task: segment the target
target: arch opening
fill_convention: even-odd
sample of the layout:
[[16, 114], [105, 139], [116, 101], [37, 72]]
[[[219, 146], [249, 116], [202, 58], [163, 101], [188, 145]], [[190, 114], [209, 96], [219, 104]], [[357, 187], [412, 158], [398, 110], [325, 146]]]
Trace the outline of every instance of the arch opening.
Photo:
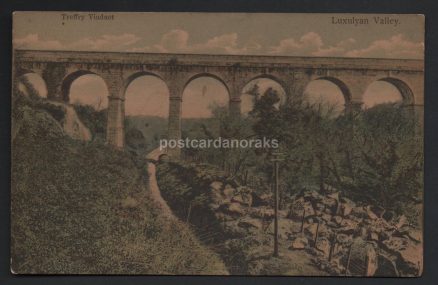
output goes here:
[[218, 133], [220, 129], [220, 118], [229, 113], [229, 108], [230, 94], [228, 88], [223, 81], [214, 76], [206, 75], [198, 75], [191, 78], [185, 86], [182, 96], [181, 113], [181, 123], [182, 137], [195, 138], [207, 137], [206, 130], [207, 128], [211, 134]]
[[383, 78], [375, 81], [367, 87], [362, 99], [363, 103], [362, 108], [367, 109], [375, 106], [381, 104], [386, 104], [390, 103], [397, 104], [403, 104], [405, 105], [413, 103], [413, 97], [412, 92], [408, 86], [403, 82], [397, 79], [391, 78]]
[[345, 110], [345, 106], [350, 102], [350, 92], [346, 84], [338, 79], [330, 77], [321, 77], [310, 82], [306, 87], [303, 93], [303, 100], [307, 103], [320, 109], [324, 113], [328, 114], [329, 113], [334, 116], [338, 116]]
[[262, 96], [265, 95], [268, 90], [271, 89], [276, 92], [280, 99], [279, 103], [273, 105], [277, 108], [286, 103], [286, 92], [282, 84], [281, 85], [278, 81], [271, 78], [263, 77], [258, 77], [253, 79], [246, 84], [242, 90], [241, 99], [241, 111], [242, 115], [248, 115], [253, 109], [255, 101]]
[[19, 76], [17, 82], [17, 86], [18, 90], [22, 92], [26, 95], [36, 95], [39, 97], [43, 98], [47, 98], [47, 92], [48, 94], [47, 87], [45, 81], [41, 76], [36, 73], [30, 72], [23, 74]]
[[222, 80], [220, 80], [213, 76], [207, 75], [201, 75], [190, 79], [184, 88], [182, 96], [182, 118], [187, 119], [196, 119], [209, 118], [213, 116], [213, 110], [218, 107], [228, 107], [230, 95], [228, 88]]
[[139, 154], [145, 154], [150, 151], [159, 146], [159, 140], [166, 137], [168, 126], [169, 100], [169, 91], [165, 82], [159, 77], [153, 74], [147, 73], [137, 73], [128, 79], [125, 89], [125, 120], [124, 124], [125, 130], [125, 144], [129, 151]]
[[87, 105], [93, 107], [96, 111], [100, 111], [108, 107], [108, 96], [109, 94], [107, 86], [104, 80], [99, 76], [94, 73], [87, 71], [77, 71], [67, 76], [62, 82], [61, 91], [63, 100], [71, 104], [80, 105]]

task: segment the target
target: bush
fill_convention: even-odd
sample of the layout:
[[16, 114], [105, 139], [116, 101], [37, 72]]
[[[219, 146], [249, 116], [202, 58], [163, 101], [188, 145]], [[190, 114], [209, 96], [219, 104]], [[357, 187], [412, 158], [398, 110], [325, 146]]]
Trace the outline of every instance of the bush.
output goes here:
[[145, 182], [147, 178], [143, 168], [141, 173], [127, 154], [93, 143], [85, 144], [68, 138], [53, 118], [48, 113], [23, 104], [20, 109], [21, 116], [17, 116], [17, 122], [20, 126], [12, 146], [11, 189], [11, 244], [12, 270], [17, 273], [38, 274], [222, 274], [227, 272], [219, 258], [201, 245], [194, 237], [186, 226], [178, 222], [164, 219], [149, 199]]

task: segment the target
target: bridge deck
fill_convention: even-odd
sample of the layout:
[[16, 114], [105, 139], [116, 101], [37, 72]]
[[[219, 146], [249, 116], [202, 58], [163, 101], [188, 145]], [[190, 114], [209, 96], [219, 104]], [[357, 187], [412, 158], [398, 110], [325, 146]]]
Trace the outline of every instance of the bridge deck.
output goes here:
[[86, 51], [53, 51], [31, 50], [14, 50], [15, 56], [15, 60], [23, 62], [61, 62], [84, 63], [98, 63], [131, 64], [152, 64], [167, 65], [171, 63], [181, 65], [221, 66], [262, 67], [281, 67], [306, 68], [310, 69], [321, 68], [340, 69], [383, 70], [387, 70], [424, 72], [424, 61], [413, 59], [391, 59], [369, 58], [324, 57], [271, 56], [261, 55], [221, 55], [199, 54], [180, 54], [158, 53], [116, 52]]

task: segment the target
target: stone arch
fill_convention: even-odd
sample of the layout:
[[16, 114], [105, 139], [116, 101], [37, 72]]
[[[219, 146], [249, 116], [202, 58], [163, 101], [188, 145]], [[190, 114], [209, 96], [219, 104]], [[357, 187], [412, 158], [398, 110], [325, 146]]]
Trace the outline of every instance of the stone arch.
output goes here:
[[386, 82], [394, 86], [400, 93], [402, 97], [403, 105], [412, 105], [416, 102], [415, 101], [414, 95], [412, 90], [407, 83], [400, 79], [399, 79], [392, 77], [386, 77], [376, 80]]
[[345, 105], [348, 106], [352, 100], [352, 97], [351, 92], [349, 88], [345, 82], [335, 77], [327, 76], [322, 76], [324, 77], [319, 77], [307, 83], [309, 84], [314, 81], [317, 80], [325, 80], [330, 82], [334, 84], [339, 88], [341, 92], [344, 97]]
[[62, 81], [61, 84], [61, 99], [65, 102], [69, 102], [70, 93], [70, 89], [73, 82], [80, 77], [86, 75], [96, 75], [100, 77], [105, 83], [108, 92], [108, 86], [106, 81], [103, 77], [96, 73], [88, 70], [78, 70], [73, 72], [72, 72], [65, 76]]
[[226, 82], [224, 79], [217, 75], [212, 73], [204, 72], [206, 73], [198, 73], [192, 76], [187, 80], [186, 81], [181, 91], [181, 98], [184, 91], [189, 84], [193, 81], [199, 78], [204, 77], [212, 78], [218, 81], [226, 88], [229, 98], [230, 100], [232, 96], [232, 94], [230, 88], [230, 87]]
[[246, 80], [245, 81], [242, 86], [242, 89], [246, 86], [251, 82], [258, 79], [269, 79], [279, 84], [283, 89], [286, 95], [286, 97], [288, 96], [287, 91], [288, 93], [288, 86], [285, 81], [274, 75], [266, 73], [263, 73], [253, 76]]
[[288, 90], [285, 86], [283, 81], [272, 75], [266, 74], [261, 74], [250, 78], [252, 79], [246, 81], [244, 85], [240, 89], [239, 96], [241, 104], [240, 111], [242, 115], [246, 115], [253, 109], [255, 100], [253, 96], [249, 95], [248, 91], [257, 84], [259, 88], [258, 92], [260, 96], [264, 95], [267, 90], [271, 89], [277, 91], [280, 101], [274, 105], [278, 108], [283, 105], [287, 104], [288, 100], [290, 99], [288, 95]]
[[163, 77], [155, 73], [148, 71], [138, 71], [140, 72], [135, 72], [129, 75], [124, 81], [122, 92], [122, 98], [125, 98], [127, 88], [133, 81], [140, 77], [145, 76], [151, 76], [161, 80], [166, 86], [166, 87], [169, 91], [169, 87], [167, 83]]

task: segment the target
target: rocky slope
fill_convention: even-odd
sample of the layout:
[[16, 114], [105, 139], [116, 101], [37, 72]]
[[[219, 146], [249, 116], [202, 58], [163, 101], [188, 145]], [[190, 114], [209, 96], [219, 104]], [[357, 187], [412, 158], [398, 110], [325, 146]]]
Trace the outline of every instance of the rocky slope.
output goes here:
[[[208, 170], [208, 167], [164, 162], [158, 166], [158, 181], [164, 197], [181, 218], [186, 219], [200, 230], [201, 240], [210, 244], [223, 256], [231, 272], [235, 274], [280, 274], [321, 275], [325, 274], [363, 276], [419, 276], [422, 270], [422, 232], [409, 225], [406, 218], [370, 205], [359, 205], [337, 193], [320, 194], [313, 191], [303, 191], [291, 198], [292, 202], [285, 205], [279, 214], [280, 259], [276, 260], [267, 257], [272, 253], [273, 221], [272, 197], [268, 195], [258, 195], [248, 187], [240, 186], [234, 181], [226, 179], [220, 171]], [[240, 252], [240, 262], [229, 261], [230, 255], [235, 259]], [[179, 197], [180, 186], [184, 189]]]

